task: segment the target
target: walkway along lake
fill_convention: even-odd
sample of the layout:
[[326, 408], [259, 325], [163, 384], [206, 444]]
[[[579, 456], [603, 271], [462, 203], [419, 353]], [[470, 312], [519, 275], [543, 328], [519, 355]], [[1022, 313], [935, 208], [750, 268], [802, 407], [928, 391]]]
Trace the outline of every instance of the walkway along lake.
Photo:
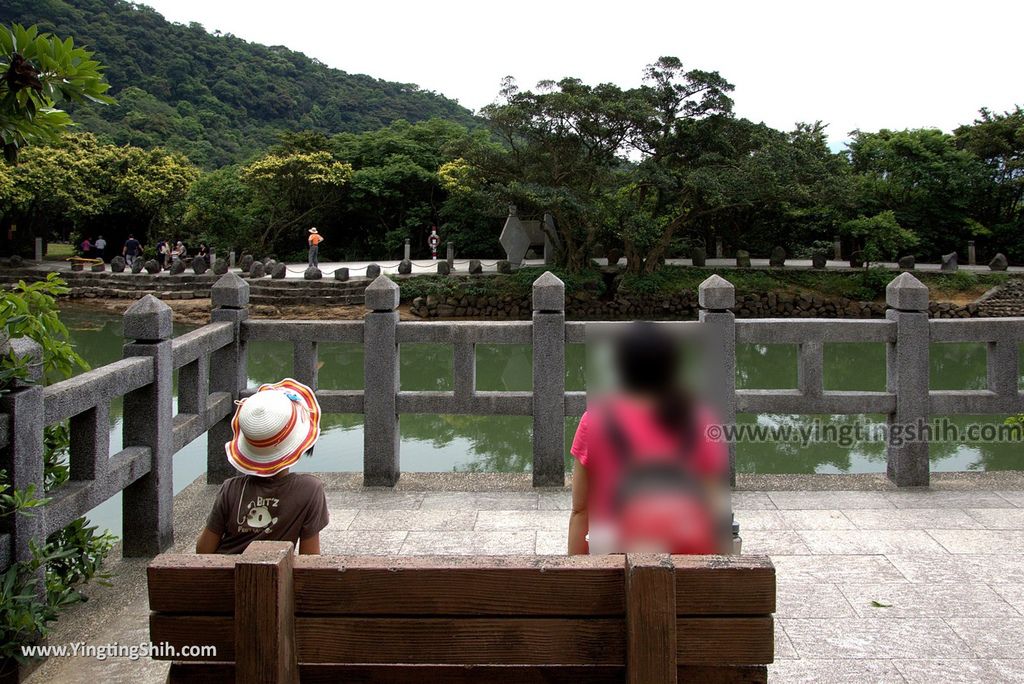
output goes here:
[[[401, 419], [401, 458], [404, 471], [528, 472], [531, 466], [531, 418], [524, 416], [405, 415]], [[877, 441], [852, 444], [738, 443], [737, 471], [749, 473], [878, 473], [885, 472], [885, 444]], [[825, 390], [885, 390], [885, 349], [882, 343], [825, 344]], [[362, 415], [325, 415], [322, 436], [312, 456], [302, 459], [296, 469], [308, 471], [362, 471]], [[796, 345], [747, 345], [737, 346], [737, 388], [777, 389], [797, 387]], [[87, 308], [68, 306], [61, 311], [79, 351], [94, 368], [121, 358], [121, 317]], [[1016, 443], [931, 443], [932, 471], [997, 470], [1024, 470], [1024, 445]], [[947, 343], [931, 345], [931, 389], [984, 389], [986, 385], [986, 351], [983, 343]], [[477, 387], [482, 390], [530, 390], [532, 379], [530, 345], [480, 345], [477, 351]], [[403, 345], [401, 355], [401, 386], [403, 390], [452, 390], [452, 348], [438, 345]], [[363, 381], [362, 345], [320, 343], [320, 389], [361, 389]], [[249, 384], [276, 381], [291, 373], [292, 347], [287, 343], [252, 342], [249, 346]], [[176, 494], [206, 470], [206, 435], [179, 451], [174, 460], [174, 486]], [[740, 415], [739, 422], [808, 428], [815, 419], [837, 426], [856, 421], [884, 422], [884, 416]], [[582, 345], [568, 345], [566, 357], [566, 390], [584, 390], [585, 354]], [[92, 521], [117, 533], [121, 532], [120, 493], [91, 512]], [[121, 449], [121, 400], [111, 404], [111, 454]], [[968, 417], [951, 418], [952, 424], [1002, 423], [1001, 416]], [[566, 418], [566, 455], [578, 419]], [[176, 337], [189, 329], [184, 326], [175, 326]]]

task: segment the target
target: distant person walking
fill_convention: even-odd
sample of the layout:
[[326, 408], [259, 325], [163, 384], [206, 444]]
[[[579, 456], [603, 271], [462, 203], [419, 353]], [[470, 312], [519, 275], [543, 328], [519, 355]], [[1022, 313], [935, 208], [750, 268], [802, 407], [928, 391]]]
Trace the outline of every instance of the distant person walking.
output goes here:
[[93, 255], [93, 247], [92, 242], [90, 237], [86, 237], [80, 245], [80, 249], [83, 257], [87, 258], [91, 258]]
[[309, 267], [319, 267], [318, 256], [319, 244], [324, 240], [323, 236], [319, 234], [316, 226], [309, 229], [308, 245], [309, 243], [308, 263]]
[[135, 238], [133, 234], [129, 234], [128, 238], [125, 243], [122, 252], [127, 264], [131, 266], [140, 255], [142, 248], [141, 243]]
[[102, 235], [100, 235], [94, 244], [95, 257], [101, 260], [105, 260], [105, 252], [107, 245], [106, 241]]

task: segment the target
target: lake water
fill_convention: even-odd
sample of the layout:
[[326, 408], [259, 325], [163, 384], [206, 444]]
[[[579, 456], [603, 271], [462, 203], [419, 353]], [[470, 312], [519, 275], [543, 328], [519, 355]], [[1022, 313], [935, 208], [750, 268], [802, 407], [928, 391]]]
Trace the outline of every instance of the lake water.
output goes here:
[[[401, 466], [404, 471], [528, 472], [531, 467], [531, 418], [521, 416], [405, 415], [401, 419]], [[882, 441], [863, 441], [848, 446], [826, 442], [808, 444], [740, 442], [737, 446], [737, 470], [748, 473], [872, 473], [885, 471], [885, 447]], [[826, 390], [885, 390], [885, 348], [881, 343], [826, 344], [824, 381]], [[309, 471], [360, 471], [362, 467], [362, 415], [324, 415], [321, 438], [313, 456], [301, 460], [295, 469]], [[739, 345], [737, 349], [737, 387], [779, 389], [797, 386], [795, 345]], [[122, 341], [120, 316], [69, 306], [62, 313], [79, 351], [94, 368], [121, 358]], [[1024, 451], [1018, 443], [943, 443], [930, 446], [933, 471], [997, 470], [1024, 470]], [[982, 389], [986, 381], [986, 350], [984, 344], [934, 344], [931, 350], [931, 385], [933, 389]], [[480, 345], [477, 349], [477, 387], [482, 390], [530, 390], [532, 385], [531, 352], [529, 345]], [[411, 344], [401, 348], [401, 385], [406, 390], [452, 390], [452, 359], [450, 346]], [[363, 384], [363, 357], [361, 345], [321, 343], [319, 380], [321, 389], [361, 389]], [[275, 381], [291, 373], [292, 347], [287, 343], [249, 343], [249, 384]], [[884, 423], [884, 416], [739, 415], [739, 423], [806, 428], [815, 420], [837, 428], [857, 422]], [[175, 455], [174, 484], [176, 494], [206, 470], [206, 439], [204, 435]], [[571, 345], [567, 351], [566, 388], [570, 390], [584, 390], [585, 354], [582, 345]], [[90, 513], [93, 521], [119, 534], [121, 501], [119, 494]], [[121, 448], [121, 400], [111, 406], [111, 454]], [[1005, 416], [951, 418], [955, 424], [982, 423], [1001, 425]], [[566, 455], [578, 419], [566, 419]], [[184, 326], [175, 326], [176, 336], [190, 329]]]

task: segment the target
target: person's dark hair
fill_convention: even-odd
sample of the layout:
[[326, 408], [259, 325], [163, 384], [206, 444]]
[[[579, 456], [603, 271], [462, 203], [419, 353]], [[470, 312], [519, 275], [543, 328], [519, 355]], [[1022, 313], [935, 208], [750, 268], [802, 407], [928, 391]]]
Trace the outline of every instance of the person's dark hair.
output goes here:
[[662, 328], [650, 322], [637, 322], [630, 325], [617, 342], [615, 360], [620, 380], [625, 391], [654, 398], [657, 420], [669, 431], [680, 433], [688, 440], [694, 438], [694, 403], [691, 396], [679, 383], [678, 373], [683, 361], [682, 350]]

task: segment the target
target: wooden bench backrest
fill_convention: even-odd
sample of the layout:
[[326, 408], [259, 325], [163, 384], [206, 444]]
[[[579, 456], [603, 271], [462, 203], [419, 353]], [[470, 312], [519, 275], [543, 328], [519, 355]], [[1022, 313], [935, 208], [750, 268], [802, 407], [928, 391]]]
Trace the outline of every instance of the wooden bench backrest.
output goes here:
[[760, 681], [773, 656], [774, 568], [768, 558], [735, 556], [676, 556], [645, 554], [598, 556], [503, 556], [471, 557], [293, 556], [290, 543], [255, 542], [242, 556], [160, 555], [148, 568], [151, 641], [175, 646], [212, 645], [218, 649], [214, 664], [174, 664], [170, 678], [191, 681], [290, 682], [300, 670], [304, 681], [391, 682], [448, 681], [565, 681], [658, 683], [684, 678], [696, 681]]

